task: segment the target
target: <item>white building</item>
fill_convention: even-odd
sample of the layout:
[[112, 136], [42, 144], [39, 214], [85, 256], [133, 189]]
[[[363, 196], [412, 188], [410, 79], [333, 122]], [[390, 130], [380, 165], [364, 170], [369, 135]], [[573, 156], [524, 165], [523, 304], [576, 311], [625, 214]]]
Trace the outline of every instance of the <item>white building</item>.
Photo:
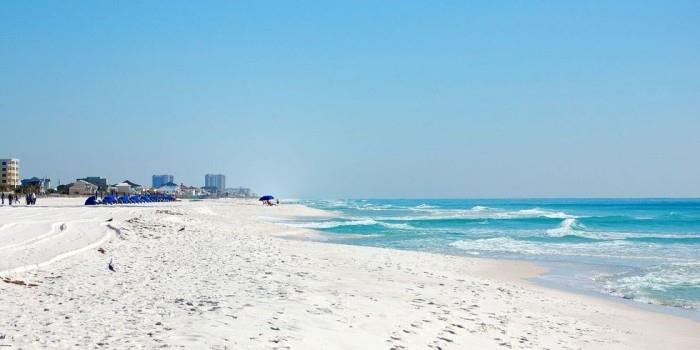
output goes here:
[[92, 195], [96, 193], [99, 187], [87, 181], [82, 180], [78, 180], [69, 186], [69, 195]]
[[155, 189], [159, 192], [169, 194], [178, 194], [180, 189], [180, 186], [172, 182], [168, 182], [157, 188]]
[[6, 159], [0, 159], [0, 186], [8, 188], [13, 188], [21, 185], [20, 184], [19, 159], [10, 158]]
[[117, 193], [120, 194], [133, 194], [142, 192], [143, 189], [141, 185], [136, 184], [128, 180], [126, 180], [118, 184], [112, 186], [110, 187], [115, 188]]

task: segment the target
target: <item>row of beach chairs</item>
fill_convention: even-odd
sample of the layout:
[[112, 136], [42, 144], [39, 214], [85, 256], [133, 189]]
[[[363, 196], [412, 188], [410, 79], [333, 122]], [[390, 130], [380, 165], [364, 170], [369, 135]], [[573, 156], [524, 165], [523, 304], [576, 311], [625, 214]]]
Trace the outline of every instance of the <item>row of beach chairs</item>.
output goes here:
[[172, 195], [157, 194], [153, 195], [120, 195], [122, 196], [108, 195], [101, 199], [97, 199], [96, 196], [91, 196], [86, 199], [85, 205], [105, 205], [128, 204], [136, 204], [158, 202], [171, 202], [176, 200], [176, 197]]

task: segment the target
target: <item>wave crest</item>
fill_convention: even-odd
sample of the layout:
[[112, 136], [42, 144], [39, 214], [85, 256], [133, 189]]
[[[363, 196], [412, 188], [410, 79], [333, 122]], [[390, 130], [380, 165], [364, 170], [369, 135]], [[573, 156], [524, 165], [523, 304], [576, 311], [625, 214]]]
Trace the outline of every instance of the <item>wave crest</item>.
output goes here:
[[[573, 234], [578, 235], [584, 227], [583, 225], [578, 223], [575, 218], [571, 217], [570, 218], [566, 218], [560, 223], [559, 227], [552, 229], [546, 231], [548, 235], [556, 237], [560, 237]], [[595, 238], [593, 237], [587, 237], [590, 238]]]
[[356, 226], [360, 225], [365, 226], [378, 224], [379, 223], [372, 219], [366, 219], [362, 220], [335, 221], [303, 222], [305, 223], [288, 223], [288, 225], [295, 227], [303, 228], [318, 229], [325, 229], [338, 227], [345, 226]]

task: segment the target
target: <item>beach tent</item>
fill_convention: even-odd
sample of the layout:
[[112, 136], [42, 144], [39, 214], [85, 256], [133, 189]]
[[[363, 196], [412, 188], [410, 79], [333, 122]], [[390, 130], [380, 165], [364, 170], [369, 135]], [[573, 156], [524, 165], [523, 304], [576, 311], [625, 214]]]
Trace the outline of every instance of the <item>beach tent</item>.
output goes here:
[[91, 196], [87, 198], [85, 202], [85, 205], [94, 205], [98, 204], [98, 203], [95, 196]]

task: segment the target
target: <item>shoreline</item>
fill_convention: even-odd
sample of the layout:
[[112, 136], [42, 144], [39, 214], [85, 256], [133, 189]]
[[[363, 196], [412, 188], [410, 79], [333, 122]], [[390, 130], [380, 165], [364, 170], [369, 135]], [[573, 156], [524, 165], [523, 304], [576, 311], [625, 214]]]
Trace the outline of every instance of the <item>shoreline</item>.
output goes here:
[[[683, 308], [677, 306], [649, 303], [624, 298], [588, 288], [573, 286], [562, 281], [549, 280], [548, 277], [554, 277], [553, 272], [558, 270], [557, 264], [573, 264], [583, 266], [588, 264], [529, 259], [485, 257], [463, 254], [451, 254], [447, 252], [435, 252], [396, 248], [378, 247], [370, 245], [358, 245], [350, 243], [355, 237], [336, 237], [332, 234], [310, 228], [301, 228], [290, 226], [283, 222], [271, 222], [299, 230], [307, 231], [304, 235], [295, 237], [291, 234], [282, 238], [309, 240], [332, 244], [367, 247], [393, 250], [418, 252], [483, 260], [489, 264], [504, 264], [504, 268], [510, 268], [500, 270], [502, 274], [507, 271], [503, 276], [504, 281], [520, 280], [536, 286], [593, 298], [635, 308], [641, 311], [652, 312], [679, 317], [700, 323], [700, 310]], [[309, 207], [303, 204], [291, 203], [323, 212], [325, 215], [318, 215], [318, 218], [333, 218], [344, 219], [342, 213], [333, 211]], [[514, 274], [508, 270], [520, 271]]]
[[316, 235], [306, 232], [301, 235], [295, 235], [295, 231], [291, 231], [287, 234], [281, 234], [275, 236], [284, 239], [316, 242], [327, 244], [333, 244], [356, 247], [363, 247], [375, 249], [385, 249], [391, 251], [402, 251], [413, 252], [443, 256], [451, 256], [482, 261], [485, 265], [486, 271], [498, 271], [497, 275], [486, 272], [474, 272], [481, 277], [497, 279], [504, 282], [515, 282], [526, 283], [530, 285], [575, 295], [588, 297], [617, 304], [621, 306], [630, 307], [645, 312], [649, 312], [678, 317], [700, 323], [700, 310], [688, 309], [666, 305], [646, 303], [606, 294], [602, 292], [580, 288], [571, 287], [561, 283], [545, 280], [553, 270], [550, 262], [502, 258], [483, 257], [413, 250], [370, 246], [366, 245], [357, 245], [339, 242], [327, 237], [325, 233], [318, 231]]
[[[22, 347], [95, 347], [120, 348], [161, 346], [195, 348], [227, 347], [234, 348], [427, 348], [458, 349], [468, 347], [499, 349], [506, 347], [525, 349], [553, 348], [618, 349], [695, 348], [700, 346], [700, 323], [683, 318], [650, 312], [611, 302], [544, 287], [521, 278], [543, 271], [538, 266], [517, 262], [281, 238], [289, 228], [265, 219], [319, 215], [317, 210], [292, 204], [269, 208], [250, 201], [214, 200], [122, 207], [76, 207], [65, 201], [56, 206], [13, 209], [0, 218], [0, 249], [11, 252], [24, 263], [81, 247], [56, 245], [65, 237], [85, 238], [82, 247], [95, 241], [86, 235], [107, 220], [118, 229], [101, 248], [104, 252], [91, 249], [42, 267], [0, 276], [38, 285], [33, 287], [0, 282], [0, 312], [7, 316], [0, 323], [1, 344]], [[32, 227], [10, 233], [8, 227], [34, 226], [46, 230], [63, 221], [67, 228], [50, 236], [58, 241], [37, 240]], [[24, 249], [13, 237], [20, 236], [30, 249]], [[106, 269], [108, 261], [114, 261], [115, 273]], [[296, 230], [296, 234], [307, 235], [309, 230]]]

